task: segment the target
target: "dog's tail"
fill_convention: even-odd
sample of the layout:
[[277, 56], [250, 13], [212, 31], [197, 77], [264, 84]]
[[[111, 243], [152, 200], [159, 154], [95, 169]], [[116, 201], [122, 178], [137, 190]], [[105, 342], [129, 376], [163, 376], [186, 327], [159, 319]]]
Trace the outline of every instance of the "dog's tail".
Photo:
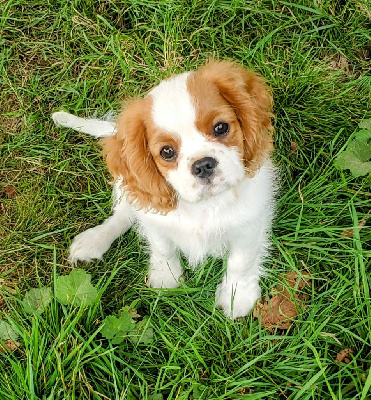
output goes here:
[[52, 118], [54, 122], [57, 126], [61, 126], [73, 129], [77, 131], [91, 135], [97, 138], [112, 136], [116, 133], [116, 124], [113, 122], [96, 119], [87, 119], [78, 117], [63, 111], [59, 111], [52, 114]]

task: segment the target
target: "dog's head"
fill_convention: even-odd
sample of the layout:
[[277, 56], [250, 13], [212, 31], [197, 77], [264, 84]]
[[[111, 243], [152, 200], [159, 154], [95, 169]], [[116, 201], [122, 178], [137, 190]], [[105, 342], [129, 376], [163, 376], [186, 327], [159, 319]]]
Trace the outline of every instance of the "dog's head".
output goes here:
[[103, 150], [109, 170], [117, 178], [122, 176], [129, 200], [146, 210], [150, 208], [166, 213], [176, 207], [179, 198], [191, 203], [195, 203], [223, 192], [237, 185], [247, 176], [253, 176], [273, 149], [271, 133], [272, 99], [262, 78], [232, 62], [224, 61], [211, 61], [197, 71], [180, 74], [163, 81], [144, 98], [130, 102], [118, 119], [117, 135], [103, 139]]

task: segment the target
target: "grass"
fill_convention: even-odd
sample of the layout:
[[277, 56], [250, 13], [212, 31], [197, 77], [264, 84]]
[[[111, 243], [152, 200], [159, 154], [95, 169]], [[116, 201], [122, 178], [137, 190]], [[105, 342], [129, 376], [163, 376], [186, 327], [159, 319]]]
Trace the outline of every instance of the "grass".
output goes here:
[[[334, 157], [351, 139], [361, 119], [370, 118], [370, 24], [371, 8], [366, 0], [342, 1], [184, 1], [76, 1], [9, 0], [2, 3], [0, 18], [0, 116], [0, 238], [0, 271], [3, 302], [1, 316], [10, 322], [19, 335], [20, 348], [0, 356], [0, 399], [370, 399], [371, 372], [370, 243], [369, 219], [361, 230], [358, 225], [371, 209], [370, 177], [356, 178], [334, 167]], [[199, 66], [209, 57], [234, 59], [262, 74], [273, 89], [275, 104], [276, 151], [275, 160], [281, 171], [281, 185], [267, 276], [261, 282], [266, 295], [284, 272], [306, 270], [314, 276], [310, 301], [289, 330], [270, 333], [252, 315], [232, 323], [214, 305], [214, 291], [223, 273], [223, 260], [210, 260], [196, 272], [186, 268], [187, 282], [182, 288], [160, 294], [145, 287], [147, 254], [133, 231], [118, 240], [102, 261], [81, 266], [93, 275], [93, 280], [102, 290], [102, 300], [89, 308], [72, 308], [53, 302], [42, 316], [26, 315], [18, 301], [29, 288], [53, 284], [54, 276], [72, 270], [65, 257], [73, 235], [102, 221], [110, 212], [110, 181], [95, 142], [85, 136], [54, 127], [49, 115], [60, 108], [81, 115], [101, 115], [120, 108], [121, 99], [142, 94], [167, 75]], [[107, 314], [114, 314], [135, 300], [140, 314], [150, 316], [156, 337], [150, 345], [134, 345], [128, 341], [114, 347], [100, 336], [100, 322]], [[353, 355], [349, 364], [335, 362], [338, 351], [352, 347]], [[15, 196], [6, 195], [6, 186], [15, 187]], [[353, 237], [344, 237], [341, 232], [353, 228]]]

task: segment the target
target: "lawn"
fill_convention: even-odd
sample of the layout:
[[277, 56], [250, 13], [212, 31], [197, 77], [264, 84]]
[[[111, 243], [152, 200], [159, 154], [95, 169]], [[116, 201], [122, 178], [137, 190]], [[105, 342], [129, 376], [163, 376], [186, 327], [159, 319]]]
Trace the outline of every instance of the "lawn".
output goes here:
[[[371, 6], [367, 0], [341, 1], [317, 1], [167, 0], [128, 1], [8, 0], [0, 2], [0, 302], [0, 322], [9, 324], [15, 335], [9, 349], [0, 351], [0, 399], [279, 399], [371, 399], [371, 309], [370, 304], [371, 174], [357, 177], [335, 165], [336, 156], [352, 141], [362, 121], [371, 117]], [[263, 294], [267, 297], [289, 271], [312, 274], [304, 305], [288, 329], [267, 329], [252, 315], [232, 322], [214, 305], [214, 293], [226, 267], [223, 260], [210, 259], [196, 271], [186, 267], [186, 283], [178, 289], [158, 292], [144, 286], [148, 259], [144, 245], [132, 230], [116, 241], [102, 261], [74, 266], [67, 263], [68, 248], [74, 235], [103, 221], [110, 213], [111, 182], [94, 138], [52, 125], [51, 113], [62, 109], [81, 116], [99, 116], [119, 111], [122, 99], [142, 95], [166, 76], [200, 66], [209, 58], [232, 59], [265, 76], [274, 96], [276, 162], [282, 179], [273, 231], [271, 256], [266, 264], [267, 273], [262, 282]], [[119, 345], [101, 335], [106, 316], [118, 316], [127, 305], [133, 307], [154, 331], [149, 340], [135, 341], [125, 336]], [[68, 274], [76, 267], [89, 273], [99, 294], [91, 305], [62, 304], [55, 297], [57, 277]], [[53, 299], [43, 312], [27, 312], [21, 300], [29, 289], [50, 286]], [[340, 362], [336, 358], [343, 349], [350, 354]], [[9, 339], [0, 328], [0, 340]]]

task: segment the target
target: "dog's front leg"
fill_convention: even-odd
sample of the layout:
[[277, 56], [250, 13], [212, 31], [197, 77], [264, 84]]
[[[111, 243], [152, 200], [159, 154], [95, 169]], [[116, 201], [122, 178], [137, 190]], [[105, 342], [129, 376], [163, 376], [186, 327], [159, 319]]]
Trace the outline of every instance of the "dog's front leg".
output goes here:
[[175, 247], [171, 241], [163, 237], [160, 237], [161, 233], [157, 232], [150, 237], [147, 237], [149, 241], [151, 250], [150, 257], [150, 266], [147, 279], [147, 286], [155, 288], [175, 288], [179, 286], [179, 282], [183, 272], [180, 262], [179, 255]]
[[69, 252], [69, 261], [75, 264], [78, 260], [89, 262], [95, 259], [101, 259], [103, 255], [109, 248], [113, 242], [117, 238], [131, 227], [134, 221], [134, 217], [132, 216], [130, 207], [124, 200], [115, 207], [113, 215], [105, 220], [103, 223], [87, 230], [77, 235], [72, 242]]
[[216, 302], [218, 306], [222, 308], [226, 316], [232, 319], [248, 315], [259, 297], [261, 292], [259, 284], [259, 280], [262, 273], [262, 264], [268, 245], [266, 230], [264, 226], [259, 226], [255, 225], [252, 229], [234, 234], [229, 246], [229, 257], [227, 263], [227, 270], [220, 285], [218, 286], [216, 294]]

